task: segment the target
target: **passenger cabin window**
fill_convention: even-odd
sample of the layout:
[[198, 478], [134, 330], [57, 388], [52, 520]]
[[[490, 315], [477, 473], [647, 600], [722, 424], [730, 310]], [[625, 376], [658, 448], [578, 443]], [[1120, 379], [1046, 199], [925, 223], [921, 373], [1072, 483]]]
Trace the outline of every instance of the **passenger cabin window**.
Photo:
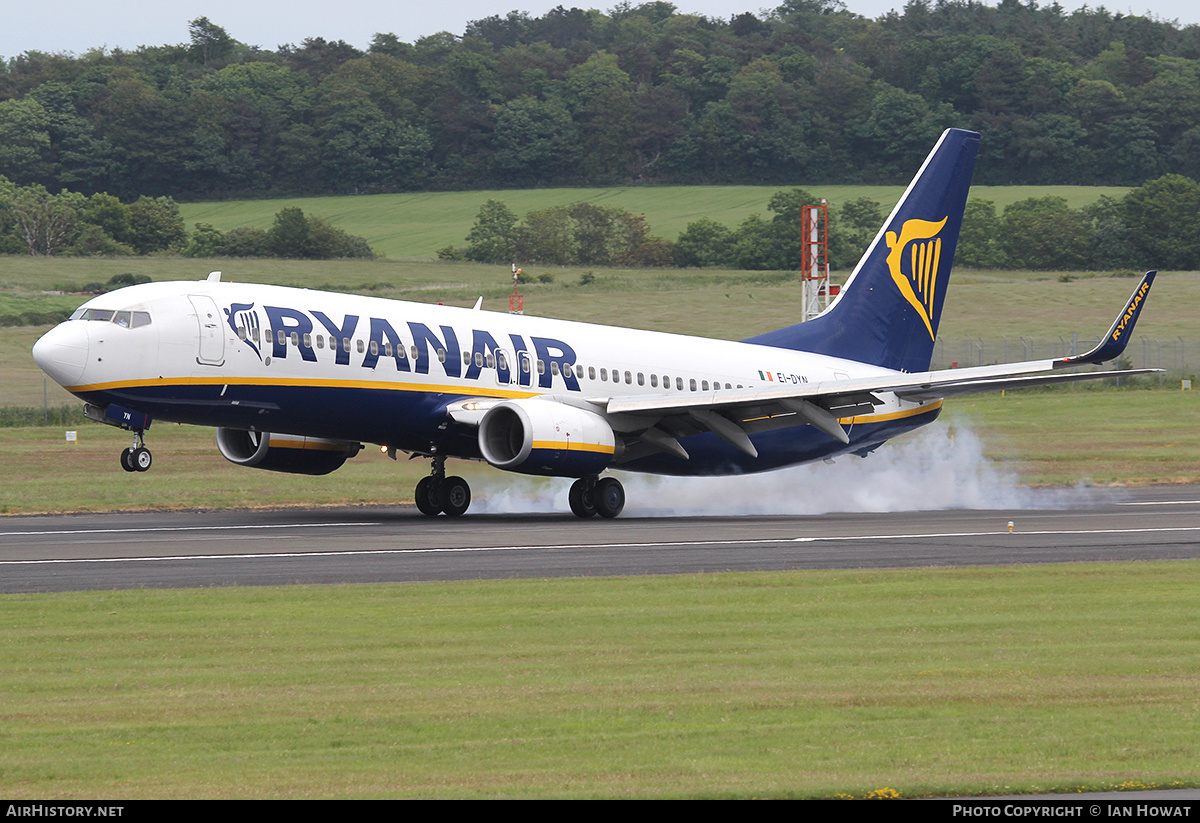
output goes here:
[[658, 388], [658, 374], [651, 374], [650, 381], [651, 387]]

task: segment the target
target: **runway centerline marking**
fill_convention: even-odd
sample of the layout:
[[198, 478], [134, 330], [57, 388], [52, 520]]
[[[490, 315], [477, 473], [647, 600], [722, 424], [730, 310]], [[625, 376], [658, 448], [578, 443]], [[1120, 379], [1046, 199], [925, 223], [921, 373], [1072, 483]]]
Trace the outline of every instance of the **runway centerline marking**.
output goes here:
[[[270, 559], [289, 559], [317, 557], [362, 557], [390, 555], [473, 553], [550, 550], [699, 547], [742, 545], [749, 546], [829, 542], [951, 538], [1008, 537], [1008, 531], [983, 531], [947, 533], [913, 533], [886, 535], [811, 536], [746, 540], [623, 542], [598, 544], [584, 543], [531, 545], [350, 550], [267, 553], [241, 553], [100, 558], [71, 558], [0, 561], [0, 566], [82, 563], [181, 562], [207, 560]], [[1018, 535], [1060, 536], [1114, 534], [1138, 534], [1200, 531], [1200, 526], [1078, 530], [1047, 530], [1021, 531]], [[352, 524], [310, 524], [315, 525], [356, 525]], [[249, 526], [233, 528], [266, 528]]]
[[1143, 506], [1166, 505], [1193, 505], [1200, 504], [1200, 500], [1179, 500], [1177, 501], [1152, 501], [1130, 502], [1125, 502], [1118, 504], [1124, 506]]

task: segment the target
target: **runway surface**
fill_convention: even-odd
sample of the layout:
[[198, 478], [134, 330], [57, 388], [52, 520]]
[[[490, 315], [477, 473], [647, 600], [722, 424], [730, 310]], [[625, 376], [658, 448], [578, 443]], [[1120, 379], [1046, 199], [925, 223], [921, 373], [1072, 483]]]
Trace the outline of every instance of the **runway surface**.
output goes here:
[[891, 568], [1200, 558], [1200, 486], [1162, 486], [1128, 490], [1093, 490], [1067, 509], [965, 510], [784, 516], [623, 518], [581, 521], [564, 514], [468, 515], [458, 519], [425, 518], [409, 507], [116, 513], [0, 518], [0, 593], [147, 588], [356, 583], [571, 576], [664, 574], [762, 570]]

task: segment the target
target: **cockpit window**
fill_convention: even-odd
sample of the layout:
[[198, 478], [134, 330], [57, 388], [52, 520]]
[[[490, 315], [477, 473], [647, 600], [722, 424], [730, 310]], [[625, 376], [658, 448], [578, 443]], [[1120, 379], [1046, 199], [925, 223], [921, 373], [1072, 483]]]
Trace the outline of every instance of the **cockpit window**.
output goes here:
[[138, 328], [151, 325], [152, 321], [150, 313], [142, 311], [136, 311], [126, 310], [116, 311], [104, 309], [89, 308], [85, 309], [81, 308], [77, 310], [71, 315], [70, 319], [75, 320], [111, 322], [124, 328]]

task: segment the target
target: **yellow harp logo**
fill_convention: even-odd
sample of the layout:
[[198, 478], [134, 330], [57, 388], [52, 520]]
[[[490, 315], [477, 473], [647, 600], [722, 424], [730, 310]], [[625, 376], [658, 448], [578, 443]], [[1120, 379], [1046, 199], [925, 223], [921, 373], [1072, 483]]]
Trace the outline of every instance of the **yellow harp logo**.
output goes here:
[[887, 231], [885, 238], [889, 251], [886, 261], [893, 279], [903, 296], [917, 311], [922, 318], [933, 340], [932, 317], [942, 242], [937, 236], [949, 218], [943, 218], [940, 222], [912, 219], [904, 222], [898, 239], [895, 232]]

